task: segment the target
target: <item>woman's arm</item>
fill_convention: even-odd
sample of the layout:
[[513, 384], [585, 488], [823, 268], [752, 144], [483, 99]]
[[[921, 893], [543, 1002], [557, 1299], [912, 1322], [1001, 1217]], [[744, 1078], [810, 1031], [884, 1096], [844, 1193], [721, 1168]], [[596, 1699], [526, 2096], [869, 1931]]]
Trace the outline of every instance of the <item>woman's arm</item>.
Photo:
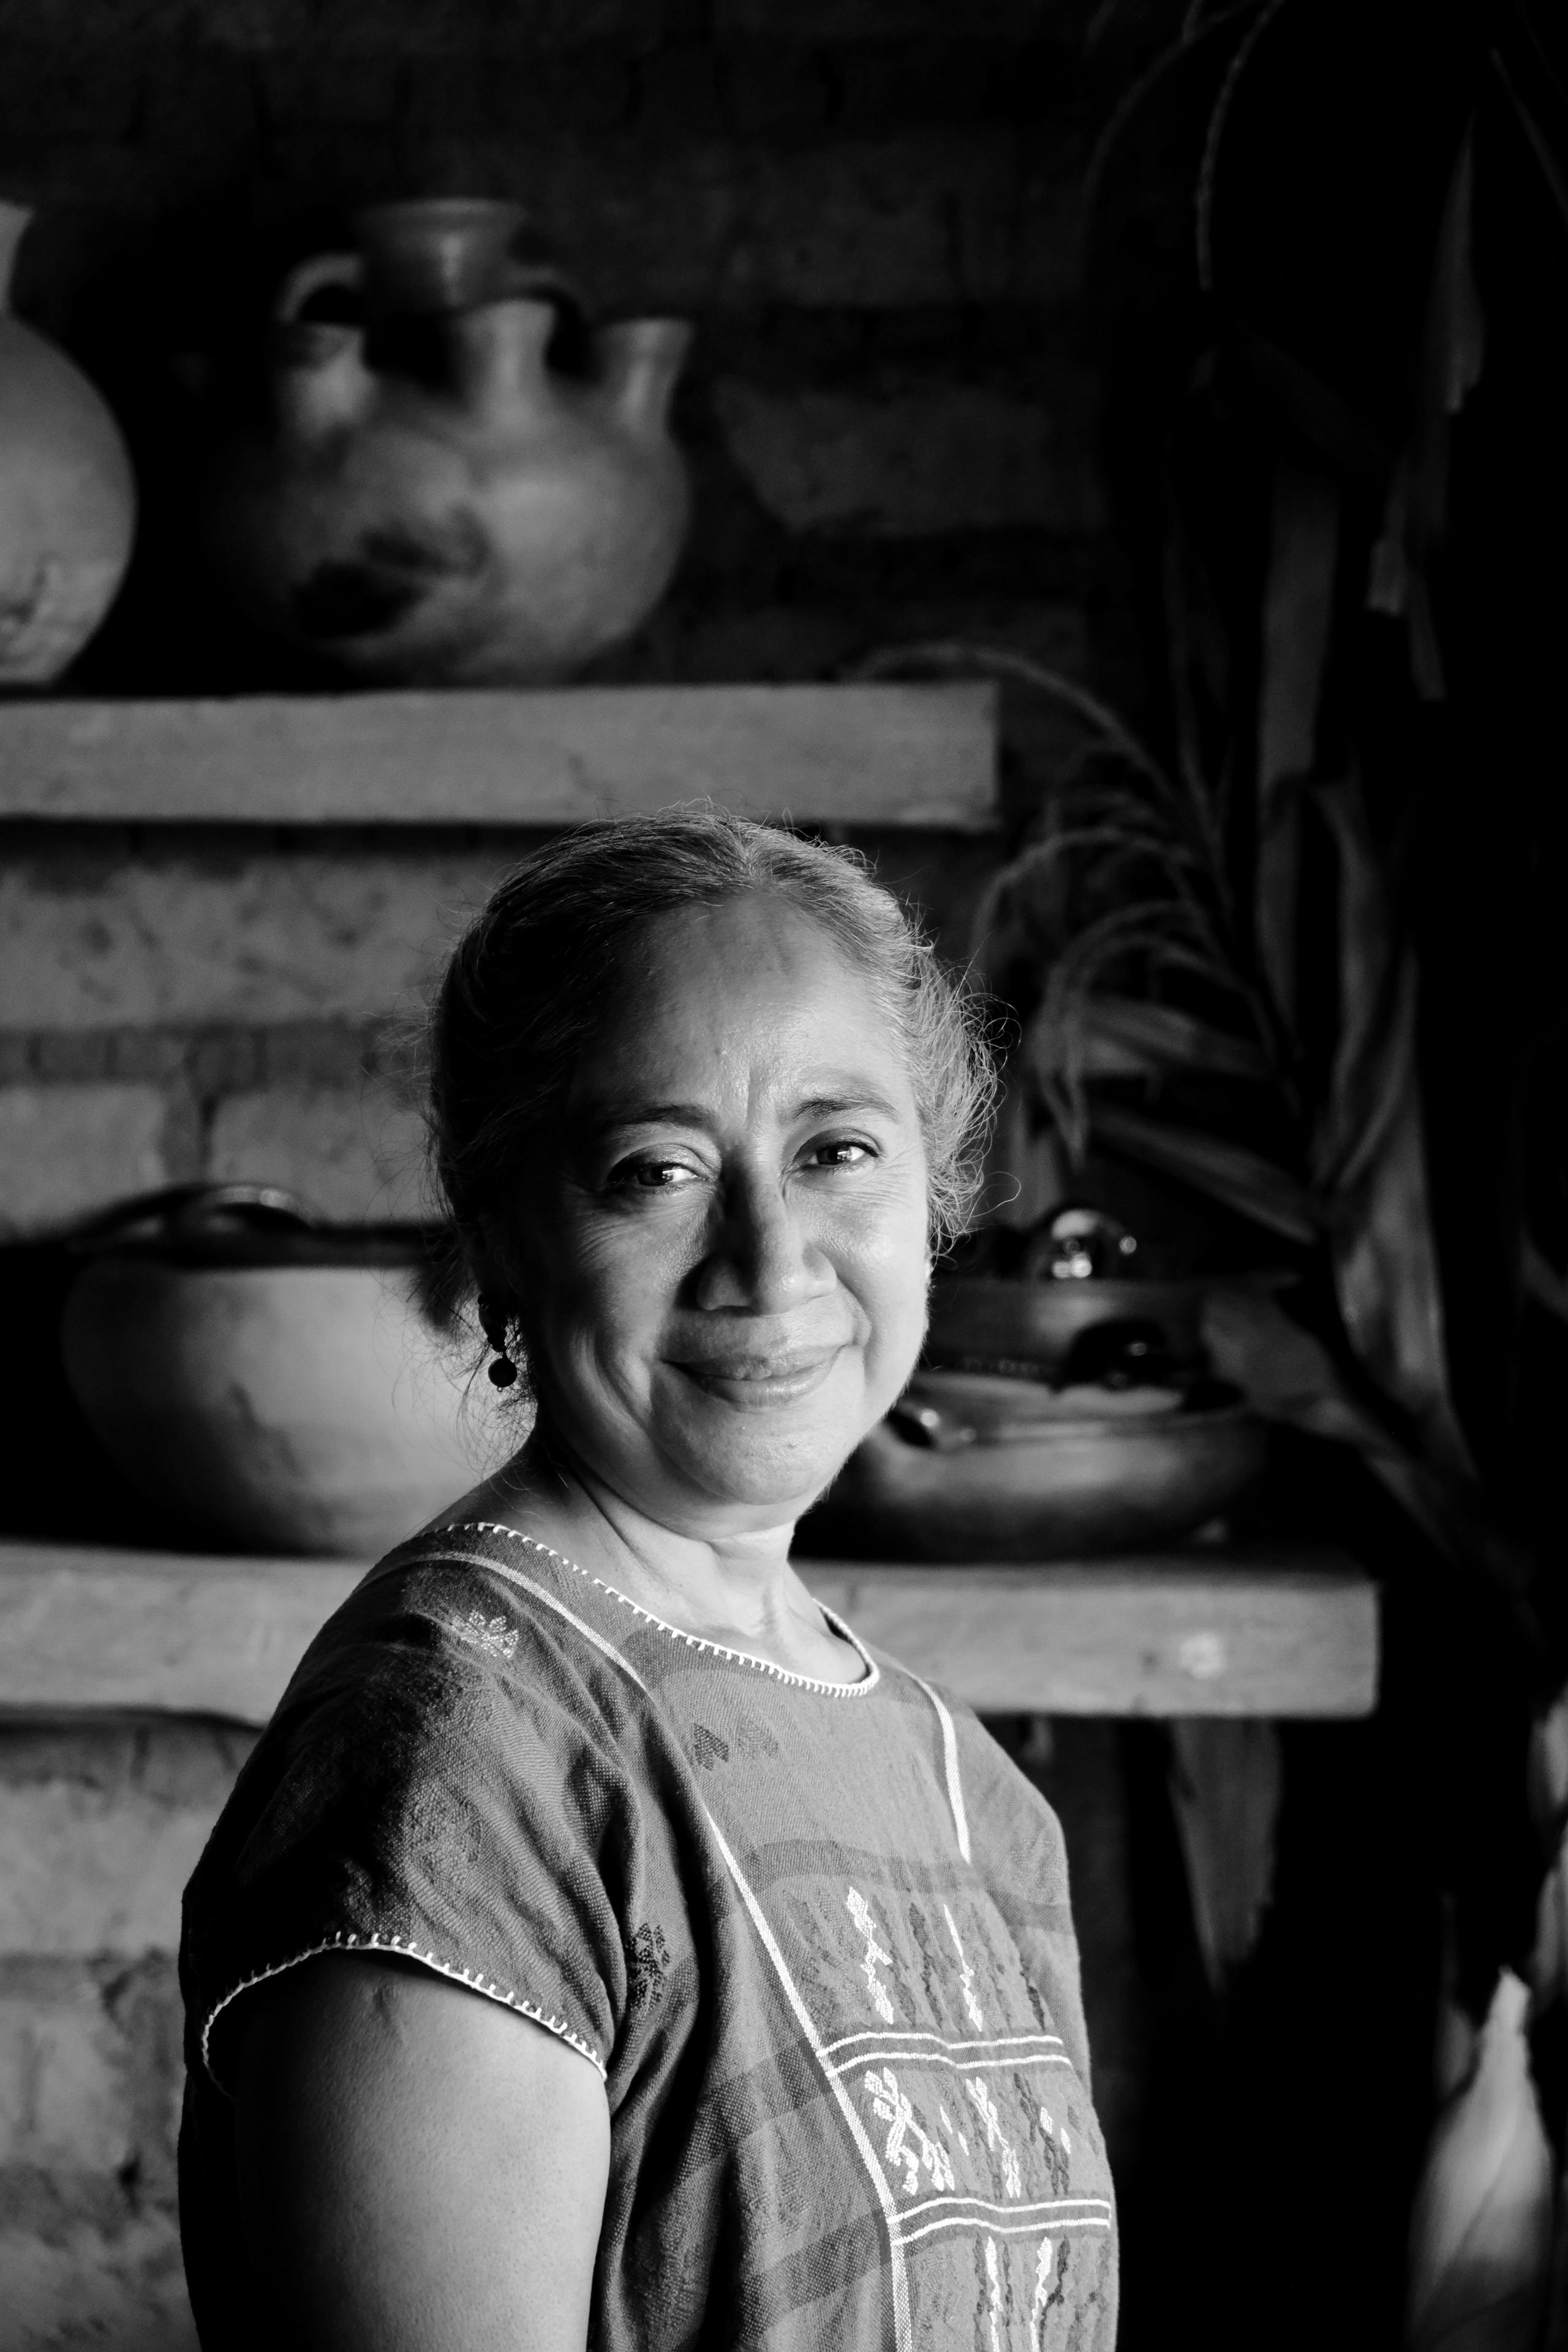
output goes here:
[[257, 2294], [280, 2343], [315, 2352], [584, 2352], [611, 2137], [604, 2086], [586, 2060], [555, 2036], [501, 2006], [416, 1968], [331, 1954], [301, 1964], [247, 1998], [236, 2078], [238, 2181]]

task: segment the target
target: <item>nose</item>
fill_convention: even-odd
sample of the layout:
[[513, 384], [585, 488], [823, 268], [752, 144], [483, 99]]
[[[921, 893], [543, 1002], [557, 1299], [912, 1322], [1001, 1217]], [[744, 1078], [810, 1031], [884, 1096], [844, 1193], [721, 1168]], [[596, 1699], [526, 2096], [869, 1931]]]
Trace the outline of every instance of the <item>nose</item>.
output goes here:
[[707, 1310], [739, 1309], [756, 1315], [782, 1314], [833, 1289], [836, 1282], [833, 1266], [803, 1222], [799, 1212], [775, 1180], [747, 1173], [733, 1179], [725, 1188], [721, 1213], [708, 1253], [697, 1273], [695, 1293], [698, 1305]]

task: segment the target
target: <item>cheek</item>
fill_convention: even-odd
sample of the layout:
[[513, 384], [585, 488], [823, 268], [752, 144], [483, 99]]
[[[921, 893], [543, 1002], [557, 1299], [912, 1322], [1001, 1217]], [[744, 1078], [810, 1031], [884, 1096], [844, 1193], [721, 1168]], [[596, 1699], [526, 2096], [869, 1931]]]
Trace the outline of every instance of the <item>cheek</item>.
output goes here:
[[896, 1346], [905, 1345], [910, 1332], [924, 1331], [930, 1269], [926, 1203], [923, 1186], [901, 1188], [898, 1197], [877, 1203], [874, 1212], [848, 1221], [839, 1238], [841, 1271], [872, 1318], [874, 1339]]
[[531, 1306], [522, 1316], [526, 1334], [531, 1326], [548, 1353], [612, 1358], [658, 1330], [672, 1296], [701, 1247], [698, 1216], [667, 1213], [657, 1220], [635, 1221], [596, 1216], [568, 1209], [557, 1213], [547, 1227], [552, 1241], [533, 1250]]

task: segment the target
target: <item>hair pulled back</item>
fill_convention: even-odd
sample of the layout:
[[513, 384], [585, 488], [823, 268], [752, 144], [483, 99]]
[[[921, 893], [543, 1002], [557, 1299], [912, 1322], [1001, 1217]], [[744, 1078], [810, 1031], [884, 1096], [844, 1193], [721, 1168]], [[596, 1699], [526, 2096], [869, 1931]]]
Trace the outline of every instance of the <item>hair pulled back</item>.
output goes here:
[[763, 891], [777, 894], [816, 923], [867, 981], [903, 1042], [926, 1147], [932, 1242], [939, 1248], [961, 1231], [975, 1195], [995, 1080], [975, 1006], [940, 964], [915, 922], [854, 851], [811, 843], [781, 829], [698, 804], [582, 826], [529, 855], [500, 886], [454, 951], [433, 1011], [430, 1037], [430, 1121], [435, 1171], [479, 1293], [486, 1329], [512, 1322], [501, 1259], [529, 1167], [548, 1159], [576, 1063], [596, 1034], [633, 934], [652, 919], [688, 907], [719, 905]]

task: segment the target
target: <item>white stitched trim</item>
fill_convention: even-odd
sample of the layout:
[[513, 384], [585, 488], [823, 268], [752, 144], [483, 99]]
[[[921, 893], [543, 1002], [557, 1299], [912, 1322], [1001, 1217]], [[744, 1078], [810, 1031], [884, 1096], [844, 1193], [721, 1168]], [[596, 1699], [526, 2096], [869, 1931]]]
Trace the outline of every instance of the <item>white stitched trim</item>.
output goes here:
[[935, 2195], [901, 2210], [900, 2223], [940, 2210], [964, 2210], [972, 2219], [975, 2211], [1023, 2221], [1031, 2216], [1045, 2217], [1047, 2221], [1062, 2217], [1089, 2221], [1102, 2218], [1109, 2222], [1112, 2211], [1110, 2200], [1096, 2196], [1030, 2200], [1024, 2204], [994, 2202], [973, 2195]]
[[[954, 2041], [931, 2031], [921, 2029], [878, 2028], [863, 2030], [824, 2045], [824, 2055], [832, 2053], [868, 2041], [879, 2045], [878, 2053], [862, 2053], [868, 2058], [874, 2054], [893, 2056], [900, 2053], [895, 2046], [915, 2042], [935, 2043], [939, 2049], [949, 2052], [973, 2052], [1047, 2048], [1059, 2051], [1065, 2047], [1061, 2037], [1051, 2034], [1013, 2035]], [[905, 2057], [920, 2057], [921, 2053], [903, 2050]]]
[[922, 2225], [919, 2230], [900, 2232], [900, 2243], [907, 2247], [938, 2231], [970, 2227], [992, 2236], [1005, 2238], [1016, 2235], [1032, 2235], [1047, 2231], [1053, 2233], [1087, 2230], [1110, 2231], [1113, 2225], [1109, 2212], [1103, 2216], [1050, 2217], [1043, 2221], [1005, 2225], [971, 2214], [950, 2215]]
[[710, 1830], [773, 1966], [785, 1997], [818, 2063], [877, 2192], [889, 2234], [893, 2308], [895, 2352], [910, 2352], [911, 2344], [907, 2281], [902, 2264], [898, 2210], [890, 2189], [862, 2121], [837, 2073], [826, 2061], [816, 2027], [758, 1900], [712, 1818], [704, 1809]]
[[602, 2080], [607, 2081], [606, 2070], [595, 2049], [561, 2020], [489, 1978], [447, 1960], [402, 1937], [391, 1934], [361, 1935], [341, 1932], [240, 1981], [217, 2001], [206, 2017], [200, 2036], [201, 2058], [210, 2079], [220, 2091], [224, 2090], [211, 2064], [210, 2038], [219, 2014], [243, 1993], [316, 1957], [334, 1951], [396, 1953], [516, 2012], [564, 2041], [595, 2066]]
[[952, 2070], [968, 2074], [998, 2069], [1023, 2068], [1038, 2065], [1070, 2068], [1071, 2063], [1065, 2051], [1037, 2051], [1032, 2053], [960, 2060], [942, 2052], [893, 2048], [858, 2053], [837, 2064], [836, 2072], [846, 2074], [875, 2060], [900, 2057], [912, 2063], [946, 2065]]
[[[543, 1554], [591, 1584], [658, 1631], [686, 1646], [753, 1668], [782, 1683], [834, 1698], [863, 1698], [879, 1685], [879, 1668], [851, 1628], [833, 1611], [819, 1601], [816, 1604], [829, 1625], [852, 1646], [867, 1668], [867, 1675], [855, 1684], [838, 1684], [795, 1674], [766, 1659], [708, 1641], [668, 1622], [559, 1552], [525, 1534], [499, 1523], [475, 1522], [436, 1531], [446, 1536], [467, 1532], [496, 1533]], [[398, 1570], [420, 1565], [417, 1559], [396, 1559], [394, 1564]], [[496, 1562], [482, 1562], [503, 1574], [509, 1573]]]
[[961, 1855], [966, 1863], [971, 1862], [971, 1844], [959, 1769], [955, 1728], [950, 1713], [935, 1691], [919, 1676], [910, 1676], [924, 1693], [937, 1714], [942, 1730], [946, 1784]]

